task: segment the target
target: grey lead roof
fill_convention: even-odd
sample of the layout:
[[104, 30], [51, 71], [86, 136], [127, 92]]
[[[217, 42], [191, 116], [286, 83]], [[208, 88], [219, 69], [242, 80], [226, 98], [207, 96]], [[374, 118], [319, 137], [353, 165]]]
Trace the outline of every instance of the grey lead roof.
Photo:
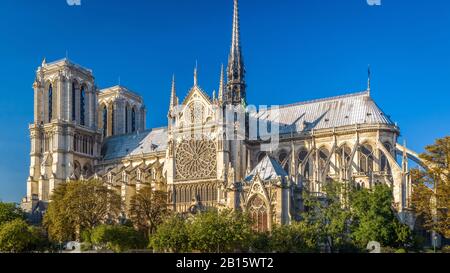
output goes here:
[[272, 180], [277, 178], [280, 177], [283, 179], [288, 176], [288, 175], [278, 162], [278, 161], [268, 155], [266, 155], [261, 161], [244, 180], [248, 182], [252, 180], [254, 176], [258, 174], [261, 179], [261, 180], [266, 181]]
[[126, 135], [114, 136], [106, 139], [102, 147], [102, 152], [103, 160], [111, 160], [126, 157], [165, 151], [167, 147], [167, 128], [159, 128]]
[[383, 113], [370, 96], [368, 91], [363, 92], [334, 97], [288, 105], [280, 106], [278, 116], [275, 110], [271, 109], [257, 113], [256, 117], [263, 120], [268, 120], [274, 123], [280, 123], [280, 134], [287, 134], [293, 132], [297, 132], [347, 126], [359, 124], [379, 124], [394, 125], [388, 116]]
[[[296, 133], [313, 130], [335, 128], [360, 124], [377, 124], [394, 125], [388, 116], [384, 114], [367, 92], [357, 93], [294, 104], [279, 107], [279, 114], [267, 116], [276, 112], [272, 109], [258, 112], [255, 117], [260, 119], [269, 121], [272, 127], [279, 122], [280, 134]], [[167, 128], [159, 128], [137, 133], [111, 137], [105, 140], [102, 150], [103, 160], [111, 160], [124, 157], [165, 151], [167, 147]]]

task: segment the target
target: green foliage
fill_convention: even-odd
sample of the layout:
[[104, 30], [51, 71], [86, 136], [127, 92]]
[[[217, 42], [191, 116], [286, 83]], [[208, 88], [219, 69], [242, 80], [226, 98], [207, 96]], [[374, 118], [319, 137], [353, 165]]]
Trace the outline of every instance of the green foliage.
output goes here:
[[318, 241], [320, 237], [320, 231], [314, 226], [310, 225], [305, 222], [295, 222], [290, 225], [277, 226], [273, 228], [272, 233], [269, 239], [269, 250], [280, 253], [308, 253], [317, 252]]
[[449, 245], [442, 247], [442, 252], [445, 253], [450, 253], [450, 245]]
[[15, 219], [0, 226], [0, 251], [5, 252], [10, 252], [17, 253], [22, 252], [37, 251], [47, 246], [45, 238], [39, 229], [29, 226], [24, 220], [20, 219]]
[[412, 169], [411, 173], [414, 183], [413, 188], [412, 203], [416, 213], [420, 220], [424, 229], [435, 231], [444, 236], [450, 239], [450, 212], [449, 214], [450, 201], [450, 135], [441, 139], [437, 139], [435, 143], [426, 147], [426, 152], [420, 155], [420, 158], [426, 162], [427, 170]]
[[77, 239], [78, 232], [91, 229], [99, 225], [104, 223], [109, 219], [116, 218], [120, 211], [121, 202], [120, 197], [115, 191], [110, 190], [100, 181], [73, 181], [75, 182], [63, 183], [56, 188], [52, 196], [52, 201], [49, 206], [45, 215], [43, 223], [47, 230], [51, 240], [57, 242], [63, 242]]
[[306, 210], [302, 215], [303, 221], [305, 226], [304, 229], [309, 230], [309, 234], [313, 234], [317, 241], [317, 245], [324, 245], [328, 247], [331, 252], [348, 251], [354, 249], [353, 243], [351, 239], [350, 232], [352, 221], [352, 214], [350, 209], [346, 208], [344, 203], [347, 192], [341, 185], [340, 183], [331, 183], [326, 185], [324, 190], [327, 196], [322, 197], [313, 197], [306, 194], [304, 196]]
[[251, 252], [262, 253], [269, 253], [274, 251], [271, 248], [270, 243], [272, 238], [269, 232], [255, 232], [252, 236], [249, 243], [249, 249]]
[[91, 251], [93, 249], [93, 245], [91, 243], [85, 242], [81, 244], [81, 250], [82, 252]]
[[[100, 225], [93, 229], [90, 233], [90, 239], [87, 243], [92, 243], [96, 248], [101, 249], [106, 249], [111, 250], [118, 253], [126, 251], [131, 249], [135, 249], [144, 248], [145, 246], [144, 242], [145, 242], [143, 235], [131, 227], [126, 226], [114, 225], [116, 226], [108, 225]], [[85, 233], [86, 237], [89, 233]]]
[[30, 251], [36, 251], [40, 252], [47, 251], [53, 251], [55, 247], [48, 239], [48, 237], [45, 229], [39, 226], [40, 227], [33, 226], [29, 226], [29, 231], [31, 234], [31, 239], [32, 237], [31, 243], [28, 249]]
[[352, 192], [350, 199], [351, 207], [354, 214], [354, 222], [352, 235], [356, 243], [363, 249], [369, 241], [376, 241], [380, 242], [382, 246], [403, 247], [408, 246], [412, 241], [412, 235], [409, 227], [400, 223], [395, 214], [392, 208], [393, 197], [391, 189], [386, 185], [376, 185], [373, 190], [363, 189]]
[[248, 251], [251, 246], [254, 235], [250, 218], [245, 214], [228, 210], [220, 211], [210, 210], [199, 214], [191, 218], [185, 219], [177, 215], [172, 216], [159, 226], [157, 232], [151, 237], [150, 246], [157, 251], [166, 252], [180, 252], [197, 251], [205, 253], [212, 253], [233, 252], [238, 251], [243, 252]]
[[396, 254], [400, 254], [407, 253], [406, 249], [402, 248], [399, 249], [395, 251]]
[[187, 225], [187, 221], [178, 215], [174, 215], [170, 217], [159, 226], [156, 232], [150, 239], [150, 247], [154, 249], [159, 252], [166, 252], [183, 253], [191, 251], [189, 244], [189, 237]]
[[250, 218], [246, 215], [238, 212], [233, 212], [230, 210], [219, 211], [211, 210], [200, 214], [193, 218], [191, 222], [188, 226], [188, 232], [190, 236], [190, 245], [192, 249], [202, 252], [211, 253], [216, 253], [240, 251], [246, 250], [249, 246], [248, 244], [252, 236], [252, 227]]
[[24, 219], [25, 217], [24, 212], [14, 203], [6, 203], [0, 202], [0, 225], [1, 225], [7, 222], [17, 219]]
[[132, 221], [138, 229], [144, 232], [148, 236], [154, 233], [159, 225], [164, 221], [164, 219], [168, 214], [167, 199], [167, 195], [165, 192], [157, 191], [153, 192], [153, 190], [149, 187], [145, 187], [138, 192], [132, 199], [130, 203], [130, 212]]

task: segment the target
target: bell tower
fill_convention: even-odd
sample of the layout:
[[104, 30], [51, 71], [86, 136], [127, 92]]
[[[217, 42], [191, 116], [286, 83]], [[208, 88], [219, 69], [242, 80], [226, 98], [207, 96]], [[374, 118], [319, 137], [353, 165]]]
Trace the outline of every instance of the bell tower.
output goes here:
[[97, 160], [100, 148], [101, 136], [97, 130], [97, 89], [94, 82], [92, 71], [75, 64], [66, 59], [61, 60], [48, 64], [45, 59], [37, 70], [35, 80], [33, 84], [34, 94], [34, 122], [30, 124], [31, 150], [30, 174], [27, 183], [26, 208], [32, 210], [36, 202], [41, 201], [45, 203], [51, 199], [51, 194], [57, 185], [71, 179], [80, 179], [87, 178], [93, 174], [93, 167]]

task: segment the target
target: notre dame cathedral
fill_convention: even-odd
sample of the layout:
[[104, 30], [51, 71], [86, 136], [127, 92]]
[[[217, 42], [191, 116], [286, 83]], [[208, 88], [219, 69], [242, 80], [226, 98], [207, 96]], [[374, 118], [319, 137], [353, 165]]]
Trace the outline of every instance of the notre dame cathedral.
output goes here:
[[[176, 212], [190, 212], [209, 207], [239, 209], [250, 212], [260, 231], [270, 230], [273, 224], [289, 224], [302, 208], [302, 192], [322, 196], [324, 183], [352, 183], [369, 188], [378, 183], [385, 183], [393, 188], [395, 207], [401, 218], [408, 223], [411, 189], [411, 181], [408, 168], [408, 159], [421, 163], [416, 153], [397, 143], [401, 130], [379, 107], [371, 97], [370, 78], [366, 90], [361, 92], [259, 110], [251, 113], [247, 110], [245, 68], [240, 39], [238, 0], [234, 0], [232, 40], [227, 69], [221, 73], [218, 92], [210, 95], [199, 87], [195, 69], [194, 84], [183, 101], [178, 99], [174, 77], [168, 108], [168, 124], [164, 128], [146, 129], [146, 108], [142, 96], [120, 85], [100, 90], [95, 84], [93, 72], [66, 59], [48, 63], [44, 60], [37, 70], [34, 85], [34, 122], [30, 125], [31, 147], [31, 162], [27, 190], [22, 206], [32, 213], [43, 213], [51, 199], [52, 192], [58, 185], [72, 180], [99, 179], [121, 195], [125, 215], [131, 198], [144, 187], [168, 192], [168, 205]], [[276, 125], [276, 146], [268, 145], [262, 134], [252, 138], [248, 132], [254, 119], [266, 121], [272, 131]], [[239, 123], [234, 115], [223, 115], [230, 106], [244, 113], [243, 122]]]

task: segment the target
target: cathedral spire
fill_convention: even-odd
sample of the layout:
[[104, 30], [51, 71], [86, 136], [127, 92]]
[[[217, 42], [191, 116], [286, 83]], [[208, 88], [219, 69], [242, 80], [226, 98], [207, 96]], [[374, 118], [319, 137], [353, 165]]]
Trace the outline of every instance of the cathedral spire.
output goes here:
[[172, 78], [171, 96], [170, 103], [171, 107], [174, 107], [176, 104], [176, 88], [175, 77], [175, 73]]
[[371, 68], [369, 64], [368, 66], [368, 80], [367, 91], [370, 97], [371, 87]]
[[238, 0], [234, 0], [234, 7], [233, 24], [232, 43], [231, 50], [231, 54], [234, 55], [240, 54], [240, 28], [239, 13]]
[[245, 75], [245, 71], [243, 59], [241, 49], [240, 32], [240, 28], [239, 9], [238, 0], [234, 0], [234, 13], [233, 17], [232, 40], [231, 47], [228, 61], [227, 74], [228, 79], [227, 86], [227, 90], [225, 96], [226, 103], [236, 105], [242, 104], [242, 102], [246, 100], [246, 94]]
[[178, 100], [176, 94], [176, 88], [175, 79], [175, 75], [173, 75], [172, 80], [171, 94], [170, 101], [169, 111], [169, 115], [171, 115], [174, 109], [177, 105], [178, 104]]
[[194, 86], [198, 86], [198, 64], [196, 60], [196, 65], [194, 69]]

